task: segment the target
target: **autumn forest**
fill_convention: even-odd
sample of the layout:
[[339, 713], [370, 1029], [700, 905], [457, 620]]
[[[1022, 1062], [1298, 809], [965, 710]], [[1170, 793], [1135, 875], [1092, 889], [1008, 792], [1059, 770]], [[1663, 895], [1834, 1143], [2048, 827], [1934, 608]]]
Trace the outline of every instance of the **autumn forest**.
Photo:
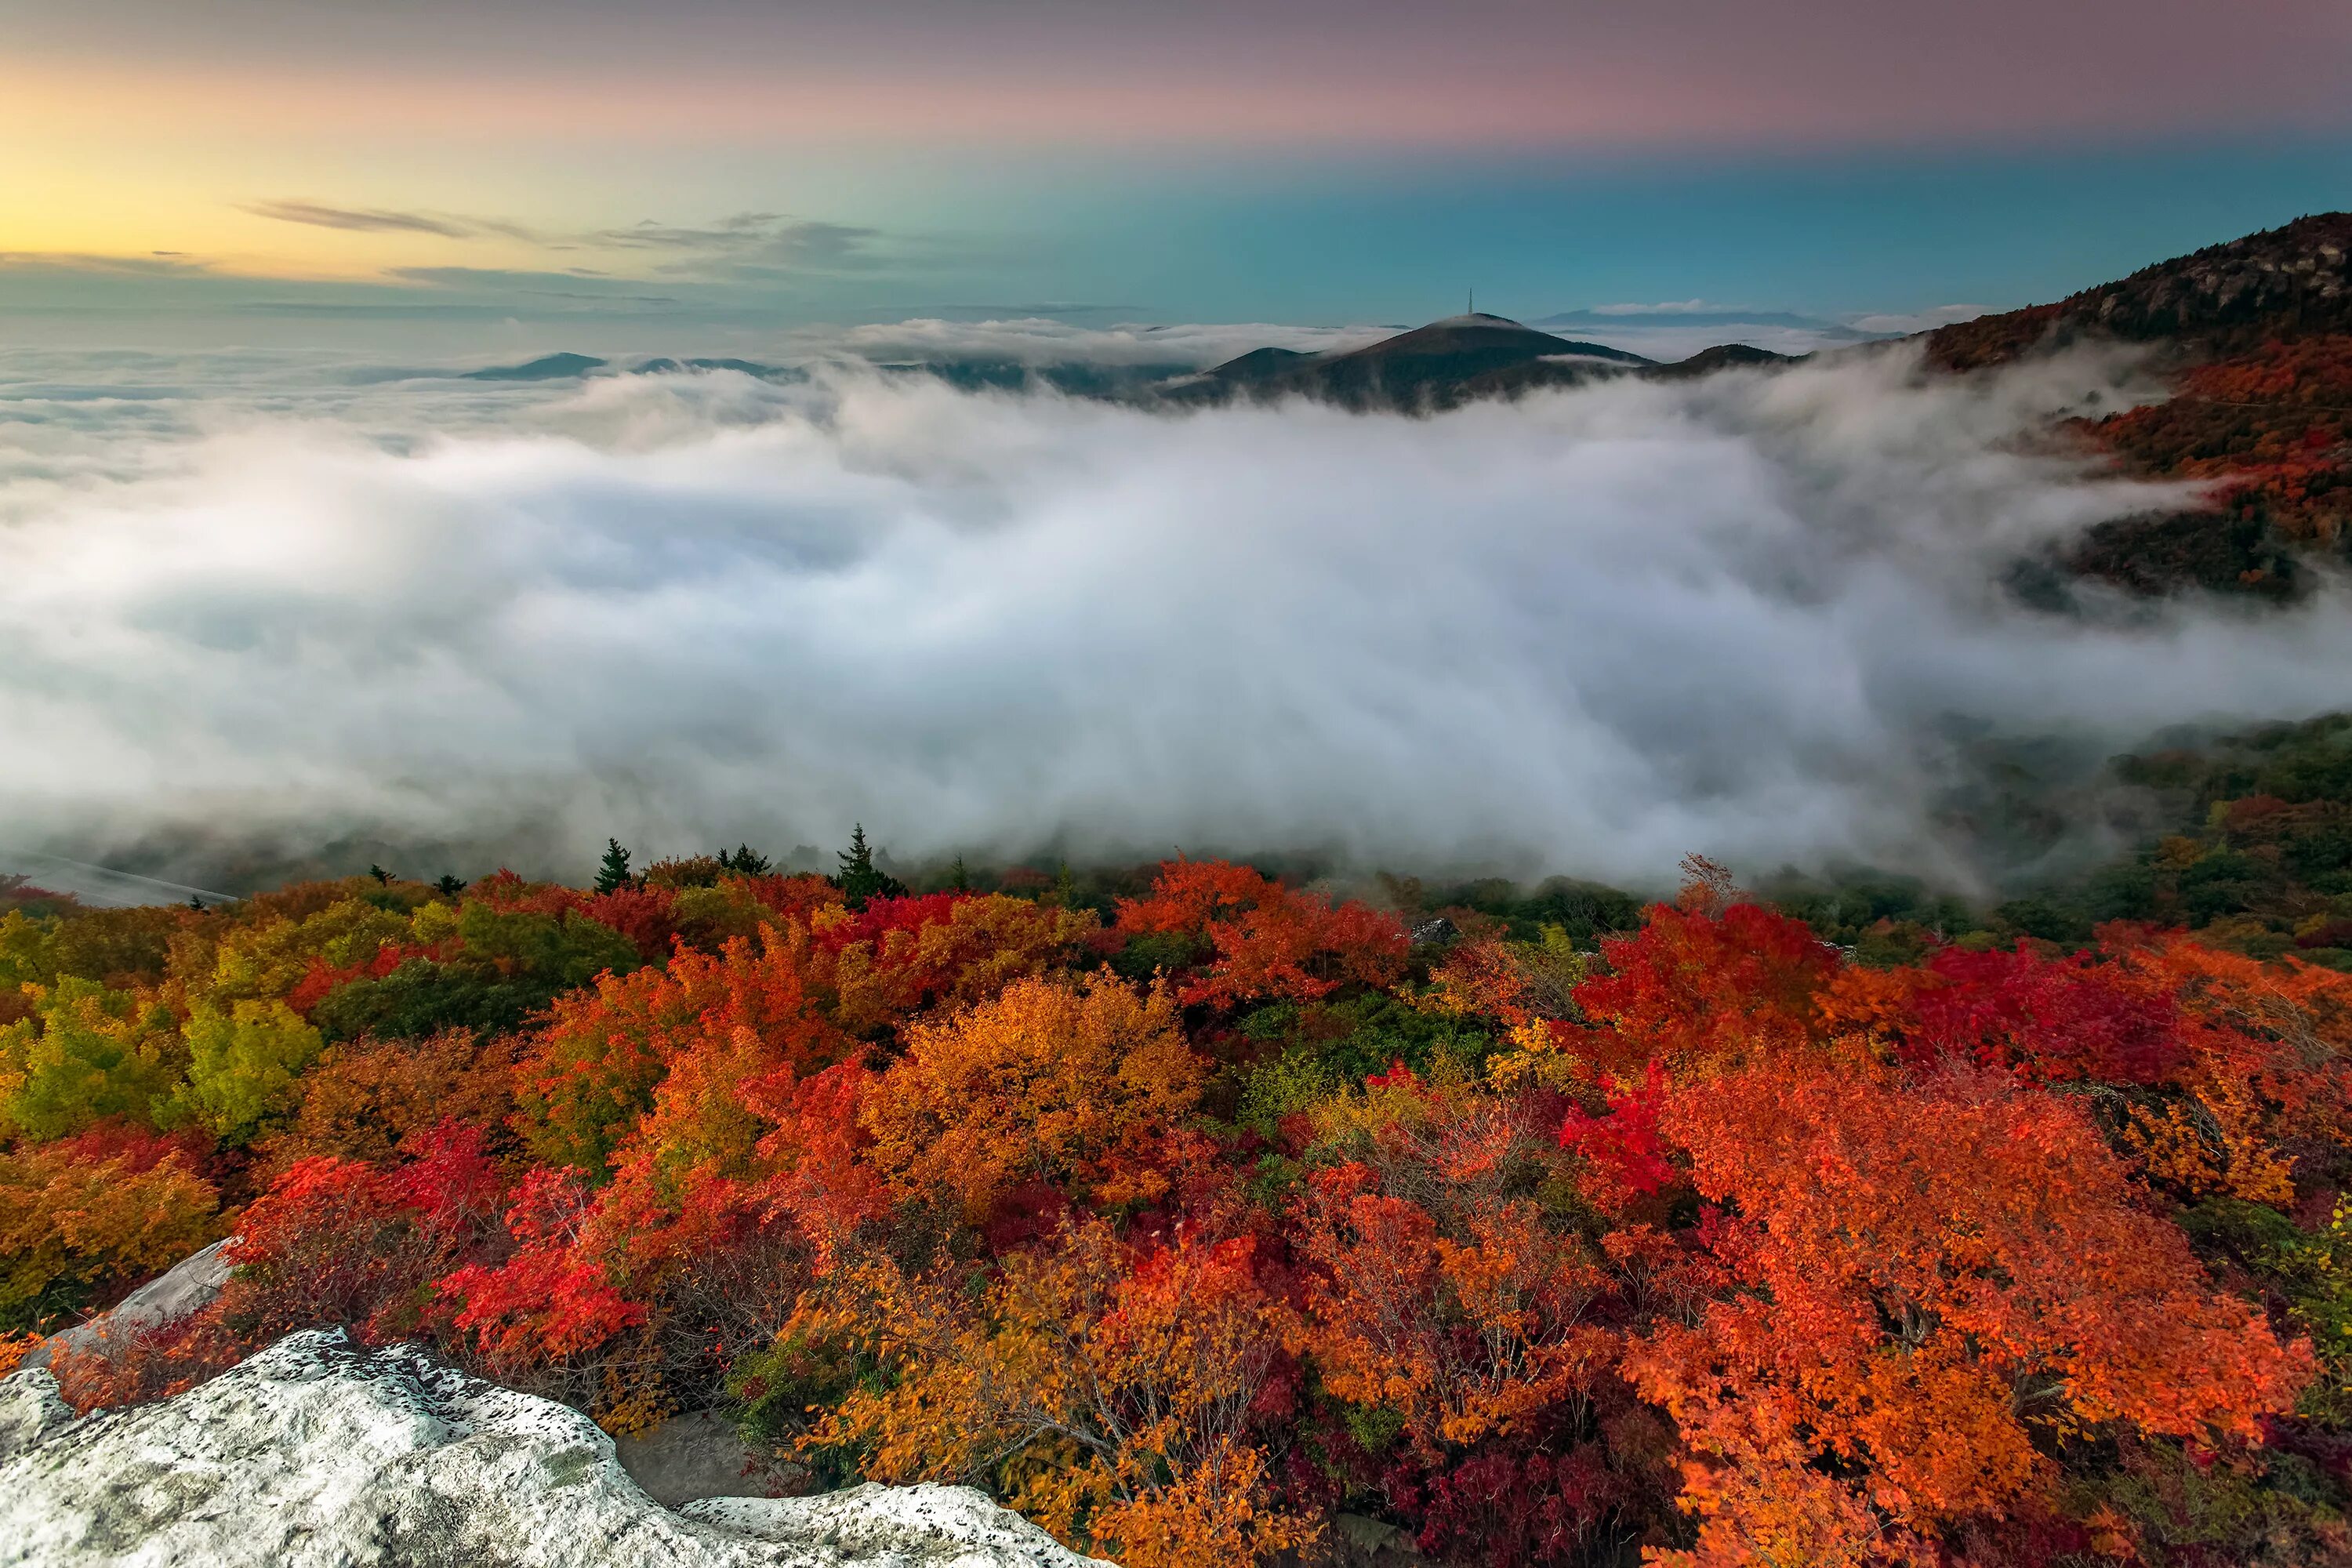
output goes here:
[[[718, 1409], [819, 1488], [861, 1477], [978, 1483], [1065, 1539], [1130, 1565], [1296, 1561], [1342, 1512], [1390, 1521], [1433, 1559], [1468, 1563], [2290, 1563], [2342, 1554], [2352, 1411], [2352, 1138], [2344, 1115], [2352, 974], [2273, 942], [2254, 915], [2107, 921], [2079, 943], [2032, 937], [2000, 915], [1960, 932], [1888, 914], [1832, 937], [1694, 857], [1678, 897], [1649, 907], [1580, 885], [1447, 897], [1393, 879], [1349, 899], [1222, 862], [1175, 860], [1122, 874], [971, 877], [911, 892], [877, 867], [861, 835], [833, 878], [777, 875], [751, 850], [631, 868], [615, 844], [593, 890], [494, 876], [466, 885], [378, 876], [292, 886], [218, 909], [84, 910], [19, 884], [0, 923], [0, 1314], [23, 1347], [204, 1244], [234, 1234], [229, 1288], [194, 1318], [57, 1355], [60, 1384], [82, 1406], [165, 1397], [296, 1328], [337, 1321], [372, 1343], [408, 1339], [628, 1433], [680, 1410]], [[2298, 808], [2237, 802], [2215, 817], [2255, 831]]]

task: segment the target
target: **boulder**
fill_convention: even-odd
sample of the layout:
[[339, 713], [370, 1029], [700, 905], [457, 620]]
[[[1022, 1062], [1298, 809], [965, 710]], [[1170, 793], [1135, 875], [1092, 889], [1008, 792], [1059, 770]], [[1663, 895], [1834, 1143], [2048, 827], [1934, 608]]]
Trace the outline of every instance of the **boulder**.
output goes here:
[[331, 1568], [461, 1563], [476, 1568], [1101, 1568], [968, 1488], [869, 1486], [810, 1499], [706, 1499], [675, 1513], [654, 1502], [620, 1467], [612, 1440], [579, 1412], [467, 1376], [407, 1346], [361, 1352], [335, 1330], [297, 1333], [215, 1380], [168, 1402], [74, 1418], [45, 1368], [0, 1379], [0, 1565], [52, 1568], [205, 1563], [208, 1568]]
[[26, 1356], [19, 1369], [47, 1367], [55, 1350], [86, 1352], [183, 1320], [210, 1305], [218, 1297], [234, 1268], [223, 1255], [236, 1238], [226, 1237], [182, 1260], [161, 1276], [128, 1294], [117, 1306], [85, 1322], [49, 1336]]

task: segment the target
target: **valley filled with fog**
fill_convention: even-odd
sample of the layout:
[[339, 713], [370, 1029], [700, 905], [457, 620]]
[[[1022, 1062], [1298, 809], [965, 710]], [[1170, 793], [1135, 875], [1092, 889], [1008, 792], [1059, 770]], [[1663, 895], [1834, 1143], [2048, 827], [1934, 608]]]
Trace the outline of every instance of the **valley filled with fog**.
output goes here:
[[[1873, 863], [1978, 889], [1996, 869], [1948, 821], [1977, 751], [2054, 738], [2084, 766], [2176, 725], [2305, 717], [2341, 701], [2352, 606], [2336, 584], [2261, 615], [2194, 597], [2031, 609], [2002, 585], [2005, 569], [2111, 518], [2182, 503], [2188, 489], [2123, 482], [2050, 431], [2058, 416], [2157, 395], [2123, 352], [2084, 352], [1972, 377], [1929, 377], [1903, 346], [1677, 383], [1623, 379], [1416, 418], [1290, 402], [1184, 412], [1029, 390], [969, 390], [803, 345], [789, 374], [705, 369], [497, 382], [318, 353], [10, 353], [0, 371], [0, 720], [16, 758], [0, 782], [12, 845], [203, 881], [238, 855], [353, 838], [539, 868], [575, 865], [612, 833], [657, 852], [732, 841], [832, 844], [862, 820], [902, 856], [1303, 851], [1381, 867], [1571, 873], [1647, 885], [1691, 849], [1756, 866]], [[832, 346], [881, 356], [976, 351], [1019, 363], [1199, 363], [1271, 339], [1267, 329], [1164, 328], [1148, 350], [1118, 334], [911, 324]], [[1301, 331], [1303, 349], [1356, 341]]]

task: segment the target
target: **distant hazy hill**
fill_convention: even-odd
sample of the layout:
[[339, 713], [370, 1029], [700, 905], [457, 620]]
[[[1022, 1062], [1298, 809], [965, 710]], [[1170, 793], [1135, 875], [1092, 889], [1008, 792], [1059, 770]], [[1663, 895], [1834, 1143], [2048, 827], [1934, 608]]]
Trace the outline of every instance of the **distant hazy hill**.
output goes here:
[[570, 353], [557, 353], [515, 365], [486, 367], [464, 374], [464, 379], [496, 382], [526, 382], [562, 379], [581, 376], [607, 363], [601, 358]]
[[1687, 377], [1731, 367], [1760, 367], [1793, 363], [1793, 357], [1740, 343], [1717, 345], [1675, 363], [1663, 363], [1619, 348], [1554, 335], [1502, 317], [1481, 313], [1445, 319], [1344, 353], [1310, 354], [1280, 348], [1261, 348], [1200, 374], [1177, 379], [1160, 390], [1166, 400], [1192, 404], [1301, 395], [1359, 410], [1394, 409], [1429, 413], [1487, 397], [1515, 397], [1538, 389], [1581, 385], [1600, 378], [1628, 374], [1665, 378]]
[[1727, 343], [1708, 348], [1674, 363], [1659, 366], [1650, 374], [1661, 378], [1685, 378], [1700, 376], [1723, 369], [1768, 367], [1793, 363], [1800, 356], [1792, 356], [1743, 343]]
[[1353, 408], [1437, 409], [1481, 396], [1508, 395], [1536, 386], [1567, 384], [1648, 366], [1654, 362], [1621, 350], [1558, 337], [1498, 316], [1478, 313], [1447, 318], [1352, 351], [1313, 355], [1274, 347], [1256, 350], [1166, 388], [1166, 395], [1179, 402], [1214, 402], [1237, 395], [1261, 398], [1303, 395]]
[[1283, 380], [1318, 357], [1311, 353], [1278, 347], [1265, 347], [1244, 353], [1205, 373], [1204, 380], [1228, 387], [1262, 385]]
[[887, 376], [930, 376], [966, 390], [1027, 391], [1045, 387], [1072, 396], [1119, 398], [1138, 395], [1171, 377], [1190, 374], [1190, 365], [1175, 363], [1124, 364], [1087, 361], [1034, 363], [1018, 360], [965, 357], [944, 358], [878, 363], [874, 367]]
[[[1086, 361], [1039, 363], [1001, 359], [952, 356], [918, 361], [874, 363], [872, 369], [888, 377], [929, 376], [967, 390], [997, 389], [1019, 391], [1045, 387], [1073, 395], [1118, 397], [1135, 395], [1192, 369], [1185, 363], [1108, 364]], [[518, 364], [486, 367], [463, 374], [463, 380], [530, 383], [583, 378], [600, 372], [646, 375], [698, 371], [731, 371], [777, 384], [806, 381], [808, 370], [730, 357], [649, 358], [621, 368], [598, 357], [569, 352], [551, 353]]]
[[1782, 328], [1815, 338], [1841, 342], [1864, 342], [1895, 335], [1861, 330], [1837, 321], [1787, 311], [1695, 310], [1677, 307], [1612, 307], [1601, 310], [1582, 309], [1562, 311], [1533, 320], [1529, 324], [1543, 329], [1604, 331], [1632, 325], [1649, 327], [1669, 324], [1682, 327], [1720, 329]]
[[632, 374], [676, 374], [684, 371], [731, 371], [767, 380], [798, 381], [805, 379], [805, 373], [793, 368], [775, 366], [732, 357], [676, 359], [664, 356], [643, 361], [629, 368]]

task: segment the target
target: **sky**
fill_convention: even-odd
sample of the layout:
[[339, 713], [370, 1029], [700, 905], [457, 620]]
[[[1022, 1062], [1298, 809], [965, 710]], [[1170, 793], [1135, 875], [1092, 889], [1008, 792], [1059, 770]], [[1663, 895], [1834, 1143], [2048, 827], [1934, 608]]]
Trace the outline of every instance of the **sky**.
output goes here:
[[2194, 247], [2352, 201], [2352, 10], [2336, 0], [1983, 0], [1965, 7], [1908, 0], [1652, 0], [1641, 5], [1202, 0], [1181, 6], [1117, 0], [878, 0], [794, 5], [748, 0], [413, 0], [395, 5], [322, 0], [0, 0], [0, 334], [18, 344], [172, 341], [280, 344], [367, 333], [425, 346], [724, 346], [804, 322], [1043, 317], [1084, 322], [1407, 323], [1455, 310], [1469, 289], [1502, 314], [1782, 312], [1880, 331], [2056, 296]]

